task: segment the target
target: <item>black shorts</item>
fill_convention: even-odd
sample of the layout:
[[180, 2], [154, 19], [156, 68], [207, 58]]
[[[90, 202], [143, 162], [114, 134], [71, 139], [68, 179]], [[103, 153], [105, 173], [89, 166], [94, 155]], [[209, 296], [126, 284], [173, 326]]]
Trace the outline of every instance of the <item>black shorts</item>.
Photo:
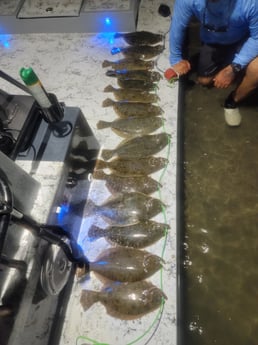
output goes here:
[[198, 63], [197, 70], [198, 75], [204, 77], [208, 77], [216, 75], [218, 71], [222, 69], [226, 66], [231, 63], [236, 53], [239, 52], [244, 42], [243, 40], [234, 44], [229, 45], [211, 44], [202, 44], [200, 51], [199, 59]]

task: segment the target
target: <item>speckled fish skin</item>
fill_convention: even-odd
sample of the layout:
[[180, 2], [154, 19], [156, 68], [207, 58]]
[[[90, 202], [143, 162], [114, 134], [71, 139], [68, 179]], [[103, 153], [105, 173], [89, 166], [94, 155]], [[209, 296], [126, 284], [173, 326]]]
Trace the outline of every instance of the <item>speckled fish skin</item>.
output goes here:
[[106, 75], [111, 77], [115, 77], [122, 80], [142, 80], [150, 82], [157, 82], [161, 80], [162, 76], [159, 72], [155, 71], [137, 70], [128, 71], [130, 70], [122, 69], [124, 70], [107, 70]]
[[122, 118], [131, 117], [136, 116], [134, 117], [145, 116], [150, 116], [148, 117], [162, 115], [163, 111], [158, 105], [156, 105], [148, 103], [138, 103], [140, 102], [135, 103], [123, 101], [120, 101], [116, 102], [109, 98], [108, 98], [103, 101], [102, 106], [105, 107], [112, 106], [117, 115]]
[[147, 220], [133, 225], [120, 227], [108, 227], [104, 229], [98, 227], [94, 225], [91, 226], [88, 231], [88, 237], [92, 240], [96, 240], [99, 238], [104, 237], [108, 241], [121, 246], [137, 248], [139, 249], [144, 248], [153, 244], [162, 238], [167, 232], [170, 227], [168, 224], [159, 223], [151, 220]]
[[122, 157], [120, 158], [135, 159], [141, 158], [153, 155], [159, 152], [169, 144], [170, 135], [164, 132], [157, 134], [151, 134], [124, 140], [113, 150], [105, 149], [102, 150], [101, 154], [104, 160], [108, 160], [115, 156]]
[[104, 92], [112, 92], [116, 100], [121, 101], [131, 102], [150, 103], [157, 103], [160, 99], [158, 95], [154, 93], [150, 93], [147, 91], [129, 89], [125, 89], [115, 88], [113, 86], [109, 85], [105, 87]]
[[148, 176], [130, 176], [132, 177], [124, 176], [120, 176], [112, 174], [106, 174], [102, 171], [96, 170], [93, 175], [93, 178], [96, 179], [105, 180], [105, 184], [107, 188], [112, 194], [130, 192], [138, 192], [146, 194], [151, 194], [155, 192], [160, 188], [161, 188], [161, 184]]
[[102, 66], [103, 68], [110, 67], [117, 70], [123, 69], [130, 70], [149, 70], [154, 68], [154, 61], [147, 61], [139, 59], [127, 58], [119, 60], [115, 61], [112, 61], [104, 60], [102, 64]]
[[106, 285], [103, 288], [100, 292], [88, 290], [82, 290], [80, 301], [84, 311], [88, 310], [94, 303], [99, 302], [104, 305], [109, 315], [124, 320], [137, 319], [150, 312], [155, 310], [161, 306], [167, 298], [164, 292], [151, 283], [146, 281], [139, 281], [141, 282], [125, 283], [113, 282]]
[[148, 156], [150, 157], [147, 157], [135, 160], [133, 159], [128, 159], [116, 158], [111, 161], [107, 162], [102, 160], [97, 160], [96, 162], [95, 169], [105, 169], [107, 168], [113, 172], [119, 175], [126, 176], [131, 176], [148, 175], [158, 171], [166, 167], [168, 163], [168, 159], [161, 157]]
[[118, 86], [124, 89], [136, 89], [149, 91], [153, 91], [158, 89], [158, 85], [156, 83], [142, 80], [127, 80], [119, 79], [118, 77], [117, 82]]
[[130, 45], [154, 45], [159, 43], [163, 40], [164, 36], [160, 34], [153, 33], [148, 31], [135, 31], [137, 32], [121, 33], [115, 33], [114, 38], [120, 38], [124, 39], [125, 42]]
[[155, 273], [162, 268], [163, 260], [159, 256], [149, 253], [148, 251], [131, 248], [123, 247], [112, 247], [102, 252], [95, 262], [90, 262], [90, 270], [110, 280], [124, 282], [131, 282], [143, 280], [149, 277]]
[[163, 124], [164, 120], [160, 117], [155, 116], [151, 117], [147, 116], [145, 117], [136, 117], [120, 118], [110, 122], [100, 120], [97, 124], [97, 128], [100, 129], [111, 128], [114, 132], [120, 136], [125, 138], [130, 137], [148, 134], [153, 132], [160, 128]]
[[112, 48], [111, 53], [113, 55], [120, 53], [121, 53], [126, 57], [130, 57], [149, 60], [157, 56], [163, 52], [164, 50], [164, 45], [158, 45], [154, 46], [146, 45], [142, 45], [140, 46], [134, 46], [120, 47], [116, 47]]
[[86, 205], [85, 210], [84, 216], [99, 216], [103, 218], [107, 223], [113, 226], [122, 225], [132, 225], [142, 221], [150, 219], [158, 214], [164, 210], [165, 206], [162, 201], [158, 199], [142, 193], [136, 192], [129, 192], [116, 195], [109, 198], [103, 203], [99, 205], [94, 204], [91, 200], [88, 200]]

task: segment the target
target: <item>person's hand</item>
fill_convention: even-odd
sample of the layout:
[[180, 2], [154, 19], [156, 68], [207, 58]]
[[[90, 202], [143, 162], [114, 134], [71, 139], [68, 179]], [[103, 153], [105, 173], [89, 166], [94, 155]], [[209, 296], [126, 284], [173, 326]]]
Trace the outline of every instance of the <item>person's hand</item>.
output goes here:
[[174, 71], [180, 76], [181, 75], [183, 75], [189, 72], [191, 68], [191, 66], [188, 60], [181, 60], [181, 61], [171, 66]]
[[235, 77], [235, 75], [231, 66], [229, 65], [228, 65], [217, 74], [213, 80], [214, 82], [214, 86], [217, 88], [226, 88], [230, 86], [230, 85], [233, 81]]

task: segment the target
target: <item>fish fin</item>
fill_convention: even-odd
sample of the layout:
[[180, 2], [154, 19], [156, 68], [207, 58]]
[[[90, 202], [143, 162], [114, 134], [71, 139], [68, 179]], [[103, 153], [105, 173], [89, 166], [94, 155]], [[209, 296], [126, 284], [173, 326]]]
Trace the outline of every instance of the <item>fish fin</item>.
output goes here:
[[102, 64], [102, 66], [103, 68], [111, 66], [111, 62], [107, 60], [104, 60]]
[[84, 310], [85, 311], [89, 309], [93, 304], [99, 301], [99, 293], [95, 291], [87, 290], [82, 290], [80, 301], [81, 304]]
[[112, 99], [108, 98], [106, 99], [102, 102], [102, 107], [106, 107], [111, 106], [115, 103]]
[[108, 159], [112, 158], [114, 151], [109, 149], [103, 149], [101, 153], [102, 156], [104, 160], [110, 160]]
[[96, 160], [95, 169], [98, 170], [99, 170], [107, 168], [108, 166], [107, 162], [106, 162], [102, 160], [98, 159]]
[[110, 124], [110, 122], [100, 120], [97, 124], [97, 129], [102, 129], [110, 127], [111, 122]]
[[115, 90], [115, 88], [111, 85], [109, 85], [104, 88], [104, 92], [114, 92]]
[[120, 130], [116, 128], [111, 128], [113, 132], [117, 134], [117, 135], [121, 137], [129, 139], [128, 138], [128, 137], [132, 137], [134, 135], [129, 135], [127, 132], [120, 129]]
[[116, 310], [112, 309], [112, 307], [108, 306], [106, 306], [106, 310], [108, 315], [109, 315], [113, 318], [119, 319], [125, 321], [129, 321], [138, 319], [145, 315], [144, 314], [132, 315], [128, 314], [124, 314]]
[[103, 171], [99, 170], [97, 171], [96, 171], [93, 173], [93, 177], [94, 179], [98, 179], [102, 180], [106, 178], [107, 174], [106, 175]]
[[100, 228], [97, 226], [93, 225], [89, 228], [88, 232], [88, 236], [91, 240], [95, 240], [104, 236], [105, 230], [105, 229]]

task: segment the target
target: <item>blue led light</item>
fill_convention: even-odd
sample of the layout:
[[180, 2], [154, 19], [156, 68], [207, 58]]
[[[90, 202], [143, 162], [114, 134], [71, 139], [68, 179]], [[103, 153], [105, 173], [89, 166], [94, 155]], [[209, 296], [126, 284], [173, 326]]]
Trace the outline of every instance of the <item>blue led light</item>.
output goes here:
[[10, 49], [10, 41], [11, 35], [0, 35], [0, 46], [1, 46], [8, 49], [9, 47]]
[[112, 47], [111, 54], [113, 55], [117, 54], [121, 52], [121, 49], [118, 47], [114, 47], [113, 49]]
[[111, 25], [111, 23], [112, 23], [110, 18], [108, 17], [106, 17], [105, 20], [106, 25]]
[[62, 204], [58, 209], [57, 216], [58, 224], [61, 225], [63, 224], [63, 221], [66, 215], [68, 214], [69, 210], [69, 205], [67, 204]]

